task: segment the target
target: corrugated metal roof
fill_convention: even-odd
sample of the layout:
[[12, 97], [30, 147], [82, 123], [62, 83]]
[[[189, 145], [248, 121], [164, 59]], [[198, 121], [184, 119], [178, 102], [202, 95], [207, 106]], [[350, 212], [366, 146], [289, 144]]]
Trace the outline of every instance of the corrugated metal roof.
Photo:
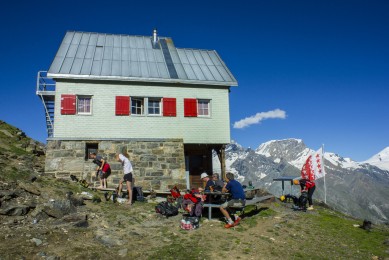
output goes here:
[[73, 31], [67, 32], [53, 61], [47, 75], [54, 78], [66, 78], [133, 81], [164, 82], [217, 85], [237, 86], [237, 81], [222, 60], [215, 50], [184, 49], [176, 48], [171, 38], [159, 36], [157, 44], [153, 44], [153, 36], [140, 36], [120, 35]]

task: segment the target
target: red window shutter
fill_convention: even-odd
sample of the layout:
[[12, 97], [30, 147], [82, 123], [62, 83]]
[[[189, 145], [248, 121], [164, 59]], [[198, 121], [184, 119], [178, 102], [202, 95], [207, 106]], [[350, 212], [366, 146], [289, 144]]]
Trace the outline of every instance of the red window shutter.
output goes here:
[[64, 94], [62, 94], [61, 97], [61, 114], [64, 115], [72, 115], [76, 114], [76, 95]]
[[130, 113], [129, 104], [130, 106], [130, 97], [128, 96], [116, 96], [116, 104], [115, 115], [129, 115]]
[[188, 98], [184, 99], [184, 116], [187, 117], [197, 117], [197, 100], [195, 99], [191, 99]]
[[163, 98], [163, 116], [170, 116], [175, 117], [176, 115], [176, 98]]

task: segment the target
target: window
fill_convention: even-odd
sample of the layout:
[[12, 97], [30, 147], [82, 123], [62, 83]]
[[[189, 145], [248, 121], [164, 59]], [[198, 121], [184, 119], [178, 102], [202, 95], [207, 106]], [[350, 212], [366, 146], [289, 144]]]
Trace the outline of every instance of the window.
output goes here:
[[161, 99], [159, 98], [148, 98], [148, 114], [151, 115], [161, 115]]
[[210, 100], [206, 99], [184, 98], [184, 116], [187, 117], [209, 117], [210, 115]]
[[144, 113], [144, 99], [142, 98], [131, 98], [131, 113], [134, 115], [143, 115]]
[[85, 150], [85, 160], [91, 159], [90, 157], [90, 153], [96, 153], [97, 155], [98, 149], [98, 143], [86, 143]]
[[209, 100], [198, 100], [198, 116], [210, 116], [209, 106], [210, 102]]
[[92, 100], [91, 96], [77, 96], [77, 114], [90, 114], [93, 112], [91, 111], [92, 105]]

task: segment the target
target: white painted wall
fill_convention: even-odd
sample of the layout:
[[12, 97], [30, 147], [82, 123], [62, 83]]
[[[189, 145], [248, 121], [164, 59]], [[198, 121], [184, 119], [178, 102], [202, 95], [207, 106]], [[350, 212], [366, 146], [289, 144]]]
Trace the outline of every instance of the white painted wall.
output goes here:
[[[106, 84], [56, 82], [54, 138], [169, 138], [183, 138], [184, 143], [230, 143], [229, 93], [228, 88], [215, 86], [211, 88], [186, 86], [157, 86]], [[177, 99], [177, 117], [152, 116], [115, 116], [115, 100], [116, 96], [172, 97]], [[92, 95], [92, 115], [61, 115], [60, 111], [61, 101], [61, 94]], [[211, 114], [210, 118], [199, 117], [189, 118], [184, 116], [184, 98], [211, 99]]]

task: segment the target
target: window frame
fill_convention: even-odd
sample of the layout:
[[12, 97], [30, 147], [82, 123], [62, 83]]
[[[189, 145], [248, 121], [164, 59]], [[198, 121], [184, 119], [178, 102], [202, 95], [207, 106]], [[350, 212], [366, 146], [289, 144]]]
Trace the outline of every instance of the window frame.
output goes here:
[[[143, 97], [131, 97], [130, 100], [130, 114], [133, 116], [145, 116], [145, 98]], [[133, 106], [135, 102], [133, 101], [140, 101], [141, 103], [140, 110], [141, 108], [141, 114], [136, 113], [138, 108], [139, 107], [135, 107], [135, 113], [133, 110]]]
[[[197, 99], [197, 116], [200, 117], [211, 117], [211, 100], [209, 99]], [[201, 108], [200, 109], [200, 104], [202, 104], [205, 103], [207, 104], [207, 108], [205, 109]], [[208, 111], [208, 114], [201, 114], [200, 111], [204, 111], [203, 112], [206, 110]]]
[[[163, 105], [162, 102], [162, 98], [156, 97], [149, 97], [144, 99], [147, 100], [147, 115], [150, 116], [162, 116]], [[158, 107], [159, 111], [158, 115], [157, 113], [150, 113], [150, 101], [157, 101], [159, 106]], [[155, 107], [154, 109], [156, 109]]]
[[[89, 95], [77, 95], [76, 98], [76, 114], [79, 115], [92, 115], [93, 101], [93, 96]], [[89, 107], [89, 112], [81, 112], [79, 111], [80, 99], [88, 99], [90, 100]]]

